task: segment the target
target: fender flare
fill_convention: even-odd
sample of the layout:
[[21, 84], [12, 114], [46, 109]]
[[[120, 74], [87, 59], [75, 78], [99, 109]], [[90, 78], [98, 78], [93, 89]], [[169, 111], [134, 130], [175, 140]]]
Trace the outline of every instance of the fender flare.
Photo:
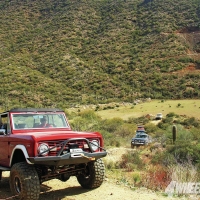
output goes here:
[[23, 153], [27, 163], [30, 164], [34, 164], [32, 163], [28, 160], [29, 156], [26, 149], [24, 145], [16, 145], [12, 152], [10, 157], [10, 161], [9, 165], [10, 167], [13, 159], [13, 157], [14, 153], [16, 149], [20, 149]]

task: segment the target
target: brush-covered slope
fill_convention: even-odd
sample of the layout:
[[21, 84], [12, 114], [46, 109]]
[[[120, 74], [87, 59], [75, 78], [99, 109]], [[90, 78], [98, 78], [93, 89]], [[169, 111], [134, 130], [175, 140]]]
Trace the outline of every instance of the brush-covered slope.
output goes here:
[[200, 94], [199, 88], [200, 76], [199, 70], [200, 66], [200, 27], [200, 0], [194, 0], [77, 0], [9, 0], [0, 2], [0, 69], [1, 75], [0, 102], [3, 108], [22, 106], [45, 106], [64, 107], [76, 103], [98, 103], [118, 100], [123, 101], [132, 101], [136, 98], [198, 98]]

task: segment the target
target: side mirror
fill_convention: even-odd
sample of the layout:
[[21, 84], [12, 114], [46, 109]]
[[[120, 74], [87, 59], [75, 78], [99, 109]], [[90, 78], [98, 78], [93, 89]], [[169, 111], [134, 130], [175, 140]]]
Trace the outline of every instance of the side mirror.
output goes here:
[[4, 129], [0, 129], [0, 135], [6, 135], [6, 130]]

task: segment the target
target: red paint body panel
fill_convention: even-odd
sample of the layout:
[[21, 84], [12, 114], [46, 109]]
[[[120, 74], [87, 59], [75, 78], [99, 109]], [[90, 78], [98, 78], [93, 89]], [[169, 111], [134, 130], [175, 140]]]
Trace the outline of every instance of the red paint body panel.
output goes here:
[[[63, 141], [74, 138], [74, 139], [79, 138], [85, 138], [89, 140], [95, 139], [99, 141], [101, 149], [103, 146], [103, 139], [101, 134], [97, 132], [82, 132], [72, 131], [70, 127], [64, 112], [48, 109], [43, 109], [42, 111], [38, 109], [14, 109], [0, 114], [1, 118], [5, 119], [7, 127], [6, 126], [4, 135], [1, 131], [0, 138], [0, 166], [10, 167], [11, 159], [13, 159], [17, 146], [21, 150], [23, 150], [23, 153], [29, 155], [26, 157], [34, 157], [38, 155], [38, 144], [43, 142], [54, 141]], [[33, 124], [37, 124], [40, 120], [43, 115], [48, 119], [48, 123], [52, 123], [52, 128], [35, 128]], [[54, 123], [58, 127], [53, 127]], [[22, 128], [21, 129], [22, 125], [27, 126]]]

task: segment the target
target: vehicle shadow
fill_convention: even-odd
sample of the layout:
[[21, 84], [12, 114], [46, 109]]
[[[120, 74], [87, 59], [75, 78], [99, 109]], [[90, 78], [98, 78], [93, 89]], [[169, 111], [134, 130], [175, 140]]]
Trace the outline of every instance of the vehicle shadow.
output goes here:
[[0, 182], [0, 189], [1, 187], [0, 194], [0, 200], [3, 200], [9, 198], [13, 199], [10, 197], [12, 197], [9, 184], [9, 177], [2, 177], [1, 181]]
[[67, 187], [63, 189], [56, 189], [56, 190], [52, 188], [42, 184], [41, 186], [40, 199], [41, 200], [47, 200], [45, 199], [52, 200], [60, 200], [64, 198], [68, 200], [74, 200], [76, 199], [76, 195], [82, 194], [90, 191], [92, 190], [86, 189], [85, 189], [80, 186]]
[[[83, 194], [88, 192], [92, 190], [88, 189], [85, 189], [80, 186], [70, 186], [66, 183], [61, 182], [60, 184], [66, 184], [66, 188], [58, 189], [54, 189], [54, 186], [50, 187], [44, 184], [41, 184], [40, 195], [40, 196], [39, 200], [59, 200], [63, 199], [70, 200], [74, 200], [76, 199], [76, 195]], [[9, 180], [9, 176], [7, 177], [2, 177], [2, 179], [0, 182], [0, 189], [1, 187], [0, 194], [0, 200], [13, 199], [12, 196], [10, 189]], [[56, 188], [58, 188], [57, 186]]]

